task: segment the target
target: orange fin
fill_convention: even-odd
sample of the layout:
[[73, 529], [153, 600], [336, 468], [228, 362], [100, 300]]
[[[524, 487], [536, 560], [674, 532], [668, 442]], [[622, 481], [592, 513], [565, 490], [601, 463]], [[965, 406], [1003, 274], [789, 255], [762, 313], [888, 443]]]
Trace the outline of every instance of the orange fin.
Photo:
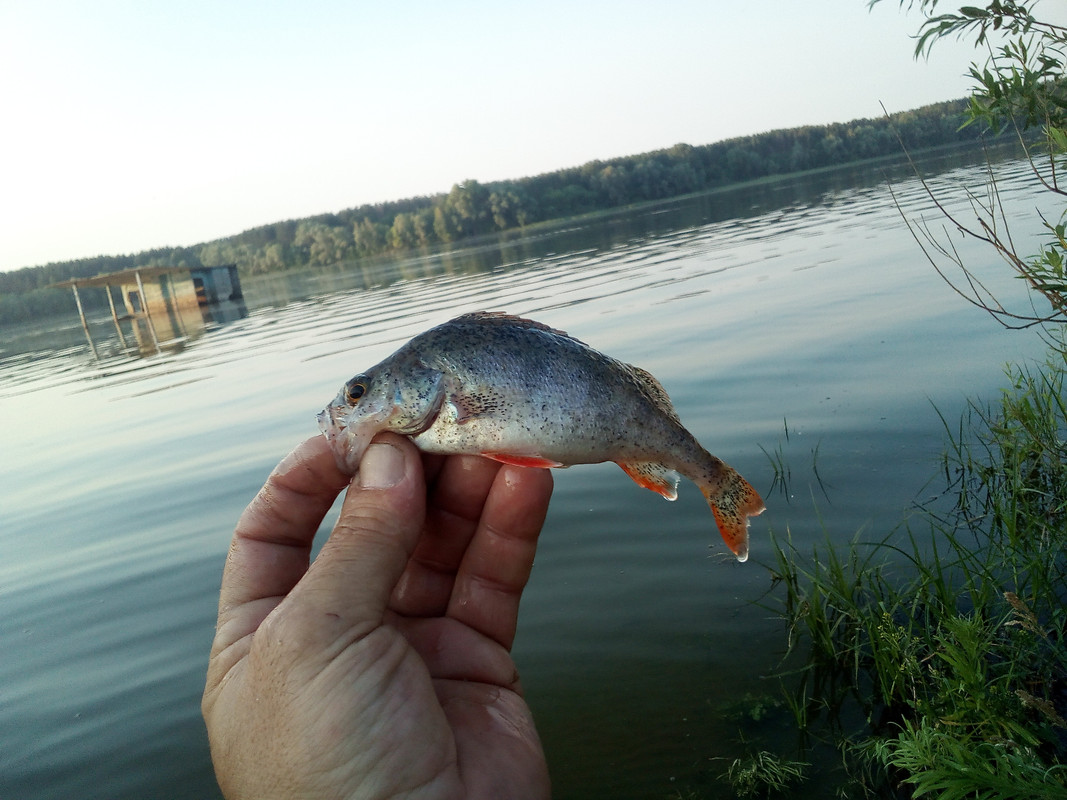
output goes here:
[[748, 517], [758, 515], [766, 509], [758, 493], [740, 474], [721, 461], [721, 470], [716, 479], [700, 486], [701, 490], [710, 506], [723, 540], [739, 560], [743, 562], [748, 559]]
[[678, 474], [669, 468], [656, 462], [617, 462], [627, 475], [636, 483], [642, 487], [658, 493], [671, 502], [677, 498]]
[[502, 453], [483, 452], [481, 455], [487, 458], [506, 464], [524, 467], [539, 468], [543, 469], [564, 467], [565, 465], [560, 462], [534, 455], [517, 455]]

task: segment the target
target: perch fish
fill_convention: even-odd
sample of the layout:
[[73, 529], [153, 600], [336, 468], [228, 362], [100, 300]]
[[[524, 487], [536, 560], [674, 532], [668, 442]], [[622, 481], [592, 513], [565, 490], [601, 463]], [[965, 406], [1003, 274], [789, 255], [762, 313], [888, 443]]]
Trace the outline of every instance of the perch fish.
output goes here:
[[760, 496], [734, 469], [704, 449], [682, 424], [664, 389], [649, 372], [602, 354], [569, 335], [537, 322], [501, 313], [482, 312], [463, 315], [416, 336], [381, 363], [347, 381], [332, 402], [318, 416], [319, 425], [343, 470], [354, 474], [369, 443], [380, 430], [407, 435], [423, 452], [480, 455], [508, 464], [545, 468], [614, 461], [638, 484], [674, 501], [680, 474], [695, 483], [706, 498], [725, 543], [741, 562], [748, 557], [748, 518], [765, 510]]

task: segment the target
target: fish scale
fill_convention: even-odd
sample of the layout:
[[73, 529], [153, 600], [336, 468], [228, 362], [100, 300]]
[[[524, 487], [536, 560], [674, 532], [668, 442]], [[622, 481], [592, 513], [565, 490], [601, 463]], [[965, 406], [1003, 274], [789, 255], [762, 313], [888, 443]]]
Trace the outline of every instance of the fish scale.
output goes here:
[[567, 334], [536, 321], [497, 312], [465, 314], [416, 336], [386, 359], [346, 382], [334, 400], [317, 417], [341, 467], [354, 474], [367, 446], [378, 432], [387, 430], [406, 435], [424, 452], [480, 455], [510, 464], [545, 468], [614, 461], [637, 483], [673, 501], [679, 474], [694, 482], [705, 496], [723, 539], [741, 562], [748, 557], [748, 518], [765, 510], [761, 497], [736, 471], [704, 449], [682, 424], [665, 390], [649, 372], [601, 353]]

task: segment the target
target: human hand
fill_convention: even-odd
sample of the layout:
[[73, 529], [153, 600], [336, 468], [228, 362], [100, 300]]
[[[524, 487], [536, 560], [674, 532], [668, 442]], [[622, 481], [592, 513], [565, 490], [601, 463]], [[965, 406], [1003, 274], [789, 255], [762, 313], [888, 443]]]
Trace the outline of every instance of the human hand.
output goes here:
[[304, 442], [280, 463], [237, 523], [223, 576], [218, 621], [202, 704], [217, 778], [226, 798], [480, 798], [549, 797], [549, 778], [541, 746], [510, 655], [521, 594], [529, 575], [553, 483], [549, 471], [511, 467], [473, 456], [425, 457], [404, 437], [382, 433], [368, 449], [346, 495], [337, 524], [315, 561], [308, 566], [313, 536], [338, 493], [348, 484], [322, 436]]

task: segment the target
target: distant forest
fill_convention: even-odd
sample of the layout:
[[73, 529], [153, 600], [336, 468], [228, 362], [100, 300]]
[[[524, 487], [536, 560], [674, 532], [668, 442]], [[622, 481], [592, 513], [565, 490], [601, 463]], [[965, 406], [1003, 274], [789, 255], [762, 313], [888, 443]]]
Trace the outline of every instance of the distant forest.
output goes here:
[[[373, 255], [422, 248], [583, 214], [719, 188], [746, 181], [899, 154], [902, 144], [910, 151], [976, 141], [989, 134], [977, 125], [961, 127], [968, 101], [961, 99], [875, 119], [774, 131], [700, 146], [677, 144], [671, 148], [569, 168], [530, 177], [482, 184], [472, 179], [453, 186], [449, 193], [367, 205], [319, 216], [264, 225], [227, 238], [186, 247], [149, 250], [133, 255], [95, 257], [0, 273], [0, 325], [75, 311], [71, 292], [45, 288], [57, 281], [139, 266], [208, 266], [235, 263], [245, 275], [303, 267], [325, 266]], [[87, 308], [107, 307], [102, 289], [82, 293]]]

